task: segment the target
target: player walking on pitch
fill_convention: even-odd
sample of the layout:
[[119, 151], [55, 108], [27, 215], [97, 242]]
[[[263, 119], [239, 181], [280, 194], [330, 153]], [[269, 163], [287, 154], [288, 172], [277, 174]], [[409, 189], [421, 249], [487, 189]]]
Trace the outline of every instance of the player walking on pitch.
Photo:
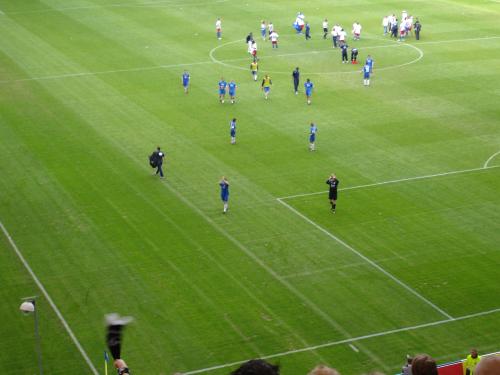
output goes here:
[[219, 185], [221, 189], [220, 195], [223, 203], [223, 213], [225, 214], [228, 210], [229, 190], [229, 183], [224, 175], [219, 183]]
[[182, 84], [184, 88], [184, 92], [187, 94], [188, 94], [189, 88], [190, 79], [190, 75], [189, 75], [188, 71], [184, 71], [184, 72], [182, 76]]
[[272, 85], [272, 81], [269, 75], [265, 75], [261, 85], [261, 88], [264, 92], [264, 96], [267, 101], [268, 97]]
[[257, 59], [255, 57], [254, 59], [250, 65], [251, 74], [252, 74], [254, 81], [257, 81], [258, 65]]
[[216, 35], [218, 40], [221, 40], [222, 38], [222, 27], [221, 25], [222, 23], [220, 18], [217, 18], [215, 25], [216, 31]]
[[309, 137], [309, 150], [311, 151], [315, 151], [315, 141], [316, 137], [317, 129], [316, 125], [313, 123], [310, 124]]
[[329, 190], [329, 198], [332, 212], [335, 213], [336, 211], [337, 192], [338, 184], [339, 186], [339, 181], [336, 176], [335, 174], [332, 174], [326, 182], [330, 187]]
[[363, 76], [363, 82], [364, 86], [369, 86], [370, 84], [370, 67], [367, 63], [363, 68], [362, 70]]
[[296, 68], [292, 73], [294, 88], [295, 95], [298, 95], [298, 89], [300, 76], [299, 67], [296, 67]]
[[228, 92], [230, 97], [231, 103], [232, 104], [236, 103], [235, 102], [235, 98], [237, 86], [233, 79], [231, 80], [228, 85]]
[[226, 92], [227, 83], [222, 76], [221, 79], [218, 84], [219, 90], [219, 97], [220, 103], [224, 103], [225, 96]]
[[304, 84], [306, 99], [308, 105], [312, 104], [311, 103], [311, 98], [314, 87], [313, 83], [311, 82], [309, 78], [308, 77], [306, 81]]
[[230, 130], [231, 144], [233, 144], [233, 146], [236, 142], [236, 123], [237, 119], [235, 118], [233, 118], [230, 123]]

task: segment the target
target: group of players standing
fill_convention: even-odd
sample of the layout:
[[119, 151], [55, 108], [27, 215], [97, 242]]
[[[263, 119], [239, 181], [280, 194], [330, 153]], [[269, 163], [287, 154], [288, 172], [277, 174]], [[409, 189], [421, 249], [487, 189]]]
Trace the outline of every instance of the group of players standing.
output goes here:
[[[348, 63], [348, 46], [346, 40], [346, 31], [337, 23], [332, 29], [331, 33], [333, 42], [333, 48], [340, 48], [343, 63]], [[229, 93], [231, 104], [235, 103], [237, 84], [232, 80], [228, 83], [222, 76], [218, 84], [219, 100], [221, 104], [225, 102], [225, 94]], [[256, 42], [250, 32], [245, 41], [252, 58], [250, 69], [253, 80], [257, 81], [259, 67], [258, 63]], [[278, 48], [278, 35], [272, 22], [261, 21], [260, 29], [263, 40], [270, 39], [273, 48]], [[326, 182], [330, 186], [329, 197], [332, 212], [336, 212], [337, 188], [340, 182], [333, 173]], [[221, 199], [223, 203], [223, 213], [228, 212], [229, 183], [224, 175], [219, 182]], [[370, 75], [373, 71], [374, 62], [369, 54], [362, 69], [363, 77], [364, 86], [370, 86]], [[272, 84], [271, 77], [266, 73], [261, 84], [261, 88], [264, 93], [264, 99], [268, 99]], [[315, 151], [315, 144], [317, 129], [316, 123], [311, 123], [309, 131], [309, 151]], [[307, 104], [310, 105], [314, 85], [308, 77], [303, 85]], [[295, 95], [298, 95], [298, 90], [300, 79], [299, 67], [296, 67], [292, 74]], [[236, 125], [237, 119], [233, 118], [230, 122], [230, 130], [231, 144], [236, 144]], [[187, 70], [182, 75], [182, 83], [185, 93], [189, 93], [190, 75]], [[354, 22], [352, 31], [354, 40], [360, 40], [361, 26], [358, 22]], [[222, 22], [219, 17], [216, 22], [216, 36], [218, 40], [222, 40]], [[299, 13], [300, 22], [294, 24], [298, 34], [302, 34], [304, 15]], [[351, 64], [357, 64], [358, 50], [355, 46], [351, 50]], [[324, 34], [323, 39], [327, 39], [328, 29], [328, 21], [326, 18], [322, 24]], [[306, 21], [306, 40], [310, 39], [310, 29]], [[161, 178], [163, 173], [160, 164]], [[269, 36], [265, 35], [269, 30]]]

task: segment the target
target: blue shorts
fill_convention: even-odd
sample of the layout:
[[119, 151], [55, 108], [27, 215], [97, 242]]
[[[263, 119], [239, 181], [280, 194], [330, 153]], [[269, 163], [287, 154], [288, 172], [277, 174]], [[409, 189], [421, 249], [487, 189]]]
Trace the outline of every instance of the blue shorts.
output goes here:
[[266, 29], [262, 29], [261, 32], [261, 34], [264, 38], [266, 35]]
[[189, 86], [189, 82], [183, 82], [183, 86], [185, 87]]
[[236, 96], [235, 95], [235, 91], [229, 91], [229, 95], [232, 97]]
[[231, 138], [232, 137], [235, 137], [236, 133], [236, 131], [232, 130], [230, 133]]
[[268, 93], [270, 91], [270, 87], [264, 87], [264, 92]]
[[227, 194], [221, 194], [221, 199], [223, 202], [227, 202], [229, 198], [229, 193], [225, 193]]
[[226, 91], [223, 89], [219, 89], [219, 95], [225, 95]]
[[307, 89], [305, 93], [306, 95], [306, 96], [310, 97], [312, 93], [312, 91], [308, 90]]
[[311, 136], [310, 134], [309, 141], [310, 143], [314, 143], [315, 141], [315, 136], [313, 133]]
[[364, 75], [364, 79], [369, 79], [370, 77], [370, 73], [366, 73], [365, 71]]

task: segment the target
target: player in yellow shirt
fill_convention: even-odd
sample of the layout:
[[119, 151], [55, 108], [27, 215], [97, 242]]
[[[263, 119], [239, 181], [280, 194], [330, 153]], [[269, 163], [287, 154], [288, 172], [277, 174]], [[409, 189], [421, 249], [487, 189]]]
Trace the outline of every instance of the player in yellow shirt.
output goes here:
[[477, 350], [475, 349], [471, 349], [471, 352], [463, 363], [464, 373], [466, 375], [473, 375], [475, 371], [475, 369], [481, 358], [478, 354]]
[[272, 81], [269, 75], [265, 75], [264, 79], [263, 79], [261, 87], [264, 92], [265, 99], [267, 100], [272, 85]]
[[258, 63], [256, 59], [254, 59], [252, 63], [250, 65], [251, 73], [254, 79], [254, 81], [257, 81]]

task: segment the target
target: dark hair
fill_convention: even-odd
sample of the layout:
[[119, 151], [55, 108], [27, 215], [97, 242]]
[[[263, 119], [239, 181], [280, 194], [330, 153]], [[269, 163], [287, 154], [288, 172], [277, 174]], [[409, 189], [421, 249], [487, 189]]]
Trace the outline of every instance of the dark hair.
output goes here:
[[436, 362], [433, 358], [425, 354], [421, 354], [414, 357], [412, 361], [412, 375], [438, 375], [438, 372]]
[[279, 375], [279, 365], [275, 365], [271, 364], [264, 360], [260, 359], [253, 359], [255, 360], [250, 360], [244, 363], [237, 369], [232, 372], [231, 375]]

